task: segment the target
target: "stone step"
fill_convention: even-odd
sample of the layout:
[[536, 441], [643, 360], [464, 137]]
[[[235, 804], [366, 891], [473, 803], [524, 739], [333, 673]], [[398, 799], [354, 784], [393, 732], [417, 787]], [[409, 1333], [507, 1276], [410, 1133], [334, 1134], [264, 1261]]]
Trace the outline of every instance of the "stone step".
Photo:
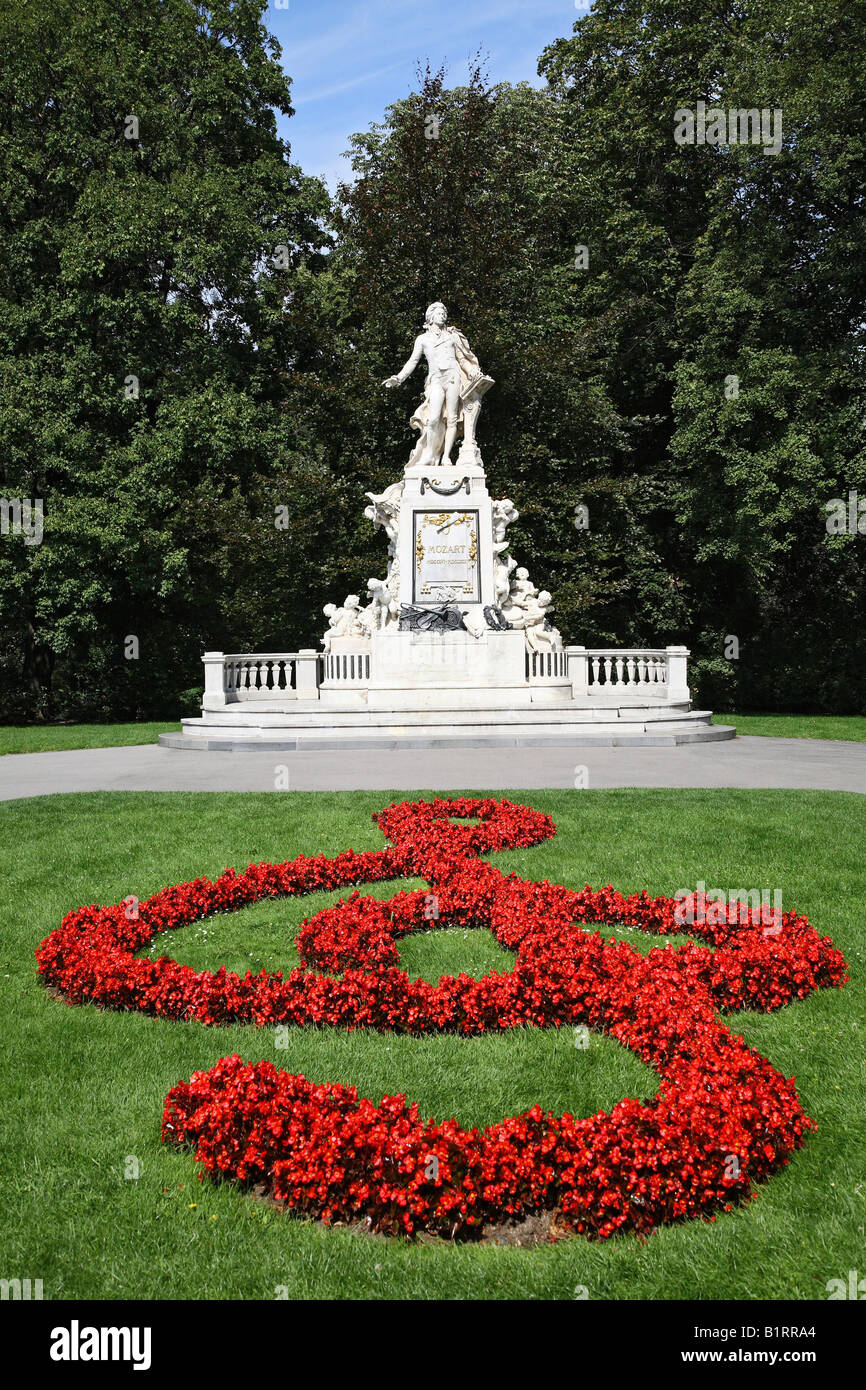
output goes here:
[[598, 723], [528, 720], [517, 717], [505, 722], [496, 710], [483, 722], [477, 718], [479, 711], [466, 711], [475, 718], [452, 721], [431, 720], [428, 713], [413, 720], [386, 721], [379, 715], [362, 723], [332, 719], [304, 726], [286, 719], [282, 725], [260, 726], [253, 720], [183, 720], [183, 734], [161, 734], [160, 745], [176, 749], [205, 751], [268, 752], [419, 748], [496, 747], [666, 746], [731, 739], [736, 735], [732, 727], [711, 724], [709, 711], [677, 712], [666, 711], [662, 717], [644, 715], [643, 719], [609, 719]]
[[396, 724], [411, 727], [485, 727], [491, 723], [520, 726], [555, 725], [589, 725], [676, 721], [681, 720], [710, 722], [711, 711], [691, 711], [687, 703], [617, 707], [587, 707], [579, 704], [530, 706], [517, 709], [486, 709], [460, 708], [410, 711], [328, 707], [324, 702], [297, 702], [278, 709], [245, 703], [217, 711], [207, 711], [200, 717], [181, 721], [192, 733], [206, 727], [249, 729], [319, 728], [323, 726], [352, 728], [390, 727]]

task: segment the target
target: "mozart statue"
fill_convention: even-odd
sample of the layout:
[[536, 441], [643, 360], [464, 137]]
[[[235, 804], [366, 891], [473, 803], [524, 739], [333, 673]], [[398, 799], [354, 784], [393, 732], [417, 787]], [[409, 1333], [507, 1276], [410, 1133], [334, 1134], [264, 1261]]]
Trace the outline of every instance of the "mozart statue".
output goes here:
[[419, 431], [420, 437], [409, 459], [409, 466], [452, 466], [451, 454], [459, 426], [464, 430], [458, 463], [481, 462], [475, 438], [475, 428], [483, 395], [493, 383], [492, 378], [485, 376], [464, 335], [452, 325], [448, 325], [446, 307], [438, 300], [426, 310], [424, 331], [416, 338], [411, 356], [399, 372], [382, 382], [385, 387], [392, 388], [402, 384], [412, 373], [423, 355], [428, 367], [423, 401], [411, 418], [412, 427]]

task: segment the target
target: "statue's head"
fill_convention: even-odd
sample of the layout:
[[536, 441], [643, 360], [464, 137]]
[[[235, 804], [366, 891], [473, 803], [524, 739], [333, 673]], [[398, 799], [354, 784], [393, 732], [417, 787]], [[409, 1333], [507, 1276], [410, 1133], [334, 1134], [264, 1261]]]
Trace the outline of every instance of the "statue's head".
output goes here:
[[522, 566], [517, 569], [516, 574], [516, 578], [519, 580], [524, 580], [524, 581], [528, 579], [528, 569]]
[[346, 597], [344, 607], [348, 609], [356, 609], [360, 607], [360, 595], [351, 594]]
[[328, 603], [323, 607], [323, 612], [326, 616], [331, 617], [336, 613], [337, 609], [336, 605], [333, 603]]
[[442, 302], [436, 301], [427, 308], [425, 316], [425, 325], [435, 324], [441, 328], [445, 325], [447, 318], [447, 310]]

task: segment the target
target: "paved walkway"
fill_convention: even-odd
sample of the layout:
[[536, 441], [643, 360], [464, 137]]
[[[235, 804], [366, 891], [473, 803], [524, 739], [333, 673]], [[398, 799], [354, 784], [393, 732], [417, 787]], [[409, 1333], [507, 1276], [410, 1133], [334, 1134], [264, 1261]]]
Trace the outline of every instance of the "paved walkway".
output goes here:
[[667, 787], [812, 788], [866, 793], [866, 743], [796, 739], [739, 737], [732, 741], [667, 747], [582, 747], [440, 750], [250, 753], [191, 752], [166, 749], [153, 745], [0, 756], [0, 800], [93, 790], [270, 791], [285, 789], [285, 768], [290, 790], [411, 790], [568, 788], [575, 785], [576, 770], [587, 769], [582, 784], [590, 788]]

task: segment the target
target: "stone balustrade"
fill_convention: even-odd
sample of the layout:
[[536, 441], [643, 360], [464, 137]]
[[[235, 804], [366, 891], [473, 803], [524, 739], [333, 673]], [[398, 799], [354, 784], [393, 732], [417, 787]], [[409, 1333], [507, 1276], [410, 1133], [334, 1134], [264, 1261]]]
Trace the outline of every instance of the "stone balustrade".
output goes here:
[[[325, 653], [321, 659], [324, 678], [323, 685], [330, 687], [365, 687], [370, 683], [371, 657], [369, 650], [362, 648], [359, 643], [354, 650], [332, 651]], [[342, 639], [347, 642], [352, 639]]]
[[310, 648], [294, 653], [225, 654], [220, 652], [206, 652], [203, 656], [205, 679], [203, 710], [214, 710], [238, 703], [260, 700], [318, 699], [320, 654]]
[[570, 646], [565, 649], [575, 698], [593, 697], [619, 703], [625, 698], [656, 698], [660, 701], [679, 703], [690, 699], [687, 677], [688, 648], [681, 646], [670, 646], [660, 649], [588, 649], [582, 646]]
[[[364, 690], [371, 682], [371, 655], [363, 643], [345, 643], [355, 649], [318, 653], [311, 648], [292, 653], [227, 654], [207, 651], [203, 657], [205, 676], [203, 710], [218, 710], [237, 703], [254, 701], [319, 700], [321, 690]], [[649, 699], [663, 703], [688, 702], [687, 665], [689, 650], [681, 645], [655, 649], [589, 649], [582, 646], [570, 646], [558, 651], [526, 652], [526, 680], [531, 686], [559, 683], [571, 679], [573, 698], [613, 705]]]
[[531, 685], [560, 682], [568, 678], [568, 658], [565, 649], [536, 652], [526, 650], [526, 677]]

